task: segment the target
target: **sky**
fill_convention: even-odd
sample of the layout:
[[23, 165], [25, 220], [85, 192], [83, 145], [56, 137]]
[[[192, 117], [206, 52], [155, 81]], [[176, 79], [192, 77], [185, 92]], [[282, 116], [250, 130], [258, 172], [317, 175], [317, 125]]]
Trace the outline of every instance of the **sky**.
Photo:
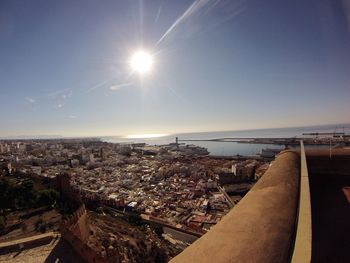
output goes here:
[[[350, 123], [350, 1], [346, 0], [174, 0], [78, 0], [74, 1], [68, 0], [1, 0], [0, 8], [0, 136], [39, 135], [83, 136], [101, 136], [143, 134], [163, 134], [187, 132], [254, 129], [342, 123]], [[154, 60], [152, 69], [148, 74], [140, 75], [130, 69], [129, 60], [134, 53], [141, 49], [151, 54]]]

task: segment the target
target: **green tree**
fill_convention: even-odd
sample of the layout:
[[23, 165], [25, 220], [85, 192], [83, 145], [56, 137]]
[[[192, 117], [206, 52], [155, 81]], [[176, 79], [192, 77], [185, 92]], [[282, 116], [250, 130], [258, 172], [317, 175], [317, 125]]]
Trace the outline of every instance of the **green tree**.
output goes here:
[[0, 178], [0, 191], [1, 195], [0, 202], [0, 211], [3, 215], [5, 209], [10, 208], [12, 204], [13, 200], [13, 194], [11, 182], [6, 178], [2, 177], [4, 178]]
[[4, 229], [6, 225], [6, 220], [4, 216], [0, 216], [0, 231]]
[[45, 222], [43, 222], [42, 218], [40, 218], [36, 221], [35, 226], [36, 231], [44, 233], [45, 231], [46, 233], [46, 230], [47, 226]]
[[154, 228], [155, 233], [160, 237], [162, 237], [162, 235], [164, 232], [163, 231], [163, 227], [160, 225], [155, 225]]
[[46, 189], [39, 191], [37, 195], [38, 197], [38, 203], [41, 205], [50, 206], [54, 206], [59, 202], [60, 196], [59, 192], [53, 189]]
[[132, 213], [128, 215], [128, 222], [134, 224], [138, 225], [142, 224], [142, 219], [139, 214], [133, 213]]
[[30, 193], [33, 190], [34, 186], [34, 182], [30, 179], [26, 179], [28, 180], [24, 180], [22, 183], [22, 188], [26, 193]]
[[22, 182], [17, 188], [17, 204], [21, 207], [30, 207], [34, 205], [35, 205], [36, 199], [36, 197], [34, 187], [34, 183], [31, 179], [27, 179], [23, 181]]

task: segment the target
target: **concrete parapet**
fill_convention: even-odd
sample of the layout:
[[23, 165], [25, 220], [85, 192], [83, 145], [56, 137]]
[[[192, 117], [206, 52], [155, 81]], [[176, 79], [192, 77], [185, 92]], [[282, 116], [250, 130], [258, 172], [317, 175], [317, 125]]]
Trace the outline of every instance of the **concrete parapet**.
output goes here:
[[291, 262], [294, 263], [306, 263], [311, 262], [312, 244], [312, 220], [311, 207], [310, 190], [308, 170], [306, 159], [305, 151], [303, 141], [301, 141], [300, 155], [301, 157], [301, 175], [299, 201], [297, 220], [296, 236], [295, 241], [292, 259]]
[[172, 260], [173, 263], [182, 262], [211, 262], [257, 262], [261, 263], [266, 262], [286, 262], [290, 261], [293, 246], [295, 231], [295, 221], [297, 212], [299, 193], [300, 167], [300, 156], [295, 152], [287, 151], [278, 155], [276, 159], [268, 170], [258, 182], [244, 198], [211, 230], [205, 235], [195, 242]]

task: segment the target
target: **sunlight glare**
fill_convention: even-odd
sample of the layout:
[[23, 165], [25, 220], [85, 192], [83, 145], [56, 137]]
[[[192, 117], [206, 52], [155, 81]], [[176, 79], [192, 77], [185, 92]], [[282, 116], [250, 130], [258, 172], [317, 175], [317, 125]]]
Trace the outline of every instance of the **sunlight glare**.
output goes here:
[[131, 56], [130, 61], [130, 66], [132, 70], [137, 72], [142, 75], [143, 74], [150, 72], [151, 69], [153, 65], [153, 57], [148, 53], [144, 51], [141, 50], [136, 52]]
[[168, 136], [168, 134], [132, 134], [134, 135], [130, 135], [126, 136], [126, 138], [131, 139], [139, 139], [156, 138], [161, 137]]

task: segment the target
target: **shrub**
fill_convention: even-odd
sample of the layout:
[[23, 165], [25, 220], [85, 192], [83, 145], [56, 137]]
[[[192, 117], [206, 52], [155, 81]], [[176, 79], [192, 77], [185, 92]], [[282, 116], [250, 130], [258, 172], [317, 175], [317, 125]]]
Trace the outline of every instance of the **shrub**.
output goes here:
[[53, 189], [45, 189], [38, 192], [38, 194], [37, 199], [38, 197], [38, 203], [41, 205], [49, 206], [53, 206], [56, 205], [60, 198], [60, 196], [59, 192]]
[[46, 232], [47, 225], [46, 225], [41, 218], [40, 218], [36, 221], [35, 226], [36, 231], [44, 233], [45, 232]]
[[4, 216], [0, 216], [0, 231], [4, 229], [6, 225], [6, 220]]

